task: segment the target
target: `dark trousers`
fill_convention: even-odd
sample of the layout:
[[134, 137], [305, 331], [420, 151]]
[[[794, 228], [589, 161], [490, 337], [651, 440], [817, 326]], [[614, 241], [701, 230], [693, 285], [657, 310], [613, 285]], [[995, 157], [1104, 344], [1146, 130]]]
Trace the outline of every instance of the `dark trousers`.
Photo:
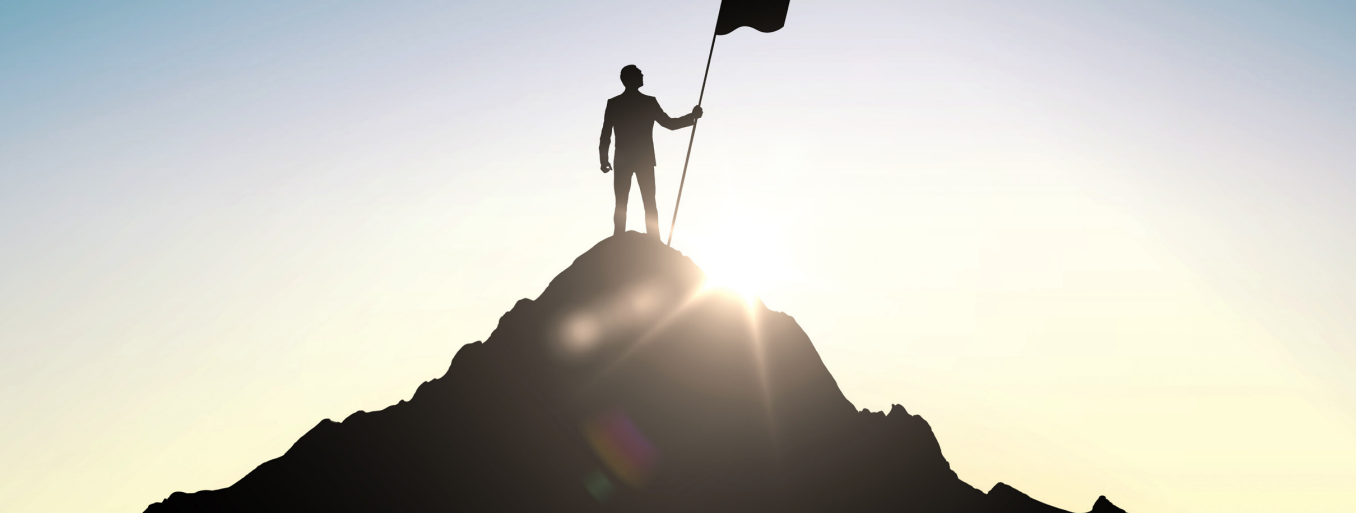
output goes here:
[[654, 170], [653, 166], [643, 165], [634, 167], [618, 168], [614, 169], [614, 190], [616, 201], [614, 216], [614, 235], [619, 235], [625, 232], [627, 207], [631, 185], [631, 178], [633, 174], [639, 186], [645, 213], [647, 235], [657, 238], [661, 237], [659, 233], [658, 213], [655, 198], [655, 189]]

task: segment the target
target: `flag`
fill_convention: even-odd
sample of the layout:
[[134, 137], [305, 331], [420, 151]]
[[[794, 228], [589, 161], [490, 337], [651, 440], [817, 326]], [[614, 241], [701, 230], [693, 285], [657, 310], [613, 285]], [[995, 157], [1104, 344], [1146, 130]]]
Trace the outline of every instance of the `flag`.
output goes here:
[[762, 32], [773, 32], [784, 26], [790, 0], [722, 0], [716, 28], [716, 35], [726, 35], [740, 27], [747, 26]]

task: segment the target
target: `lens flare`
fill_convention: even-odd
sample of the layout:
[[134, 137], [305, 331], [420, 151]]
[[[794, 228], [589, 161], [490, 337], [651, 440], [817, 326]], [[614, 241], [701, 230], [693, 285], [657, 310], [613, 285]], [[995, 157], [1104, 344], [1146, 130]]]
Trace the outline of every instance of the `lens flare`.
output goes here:
[[666, 309], [666, 301], [672, 301], [664, 296], [664, 285], [659, 283], [646, 283], [595, 300], [588, 305], [566, 315], [558, 325], [553, 338], [554, 345], [559, 356], [568, 361], [583, 361], [592, 355], [610, 340], [615, 342], [620, 334], [651, 324]]
[[599, 340], [601, 327], [596, 317], [585, 313], [577, 313], [567, 318], [564, 324], [562, 340], [565, 349], [571, 353], [576, 354], [585, 353], [592, 350], [597, 344]]
[[583, 483], [585, 487], [593, 497], [601, 503], [606, 503], [611, 497], [615, 490], [615, 486], [606, 476], [601, 470], [596, 470], [583, 477]]
[[622, 482], [632, 487], [642, 487], [659, 460], [659, 451], [641, 432], [627, 415], [619, 409], [615, 409], [585, 421], [583, 428], [586, 439], [606, 468]]

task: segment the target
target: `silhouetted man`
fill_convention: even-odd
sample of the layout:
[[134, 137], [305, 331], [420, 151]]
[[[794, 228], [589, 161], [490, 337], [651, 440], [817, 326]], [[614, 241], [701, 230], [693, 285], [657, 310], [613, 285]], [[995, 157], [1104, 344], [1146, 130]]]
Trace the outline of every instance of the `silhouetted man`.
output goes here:
[[[677, 118], [670, 118], [662, 109], [655, 98], [641, 93], [637, 90], [643, 86], [643, 73], [634, 65], [627, 65], [620, 71], [620, 78], [625, 88], [624, 92], [608, 101], [600, 140], [599, 153], [602, 172], [607, 173], [615, 168], [614, 187], [616, 202], [614, 214], [614, 236], [625, 232], [626, 211], [633, 174], [638, 182], [645, 212], [647, 234], [659, 239], [658, 211], [655, 201], [655, 186], [654, 171], [655, 161], [652, 131], [654, 123], [673, 130], [693, 125], [702, 115], [701, 106], [696, 106], [690, 114]], [[615, 129], [617, 142], [614, 158], [615, 166], [609, 164], [608, 151], [612, 133]]]

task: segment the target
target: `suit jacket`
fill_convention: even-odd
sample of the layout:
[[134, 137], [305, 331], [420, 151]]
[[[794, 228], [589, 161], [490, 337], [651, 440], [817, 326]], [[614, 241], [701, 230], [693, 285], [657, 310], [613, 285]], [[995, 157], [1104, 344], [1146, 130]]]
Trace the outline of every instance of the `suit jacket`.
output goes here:
[[615, 129], [617, 142], [613, 165], [617, 168], [640, 166], [655, 166], [655, 160], [652, 131], [655, 122], [664, 127], [673, 130], [693, 125], [695, 118], [690, 114], [677, 118], [670, 118], [662, 109], [655, 98], [641, 93], [635, 90], [629, 90], [608, 100], [600, 140], [599, 152], [601, 162], [607, 162], [607, 155], [612, 133]]

